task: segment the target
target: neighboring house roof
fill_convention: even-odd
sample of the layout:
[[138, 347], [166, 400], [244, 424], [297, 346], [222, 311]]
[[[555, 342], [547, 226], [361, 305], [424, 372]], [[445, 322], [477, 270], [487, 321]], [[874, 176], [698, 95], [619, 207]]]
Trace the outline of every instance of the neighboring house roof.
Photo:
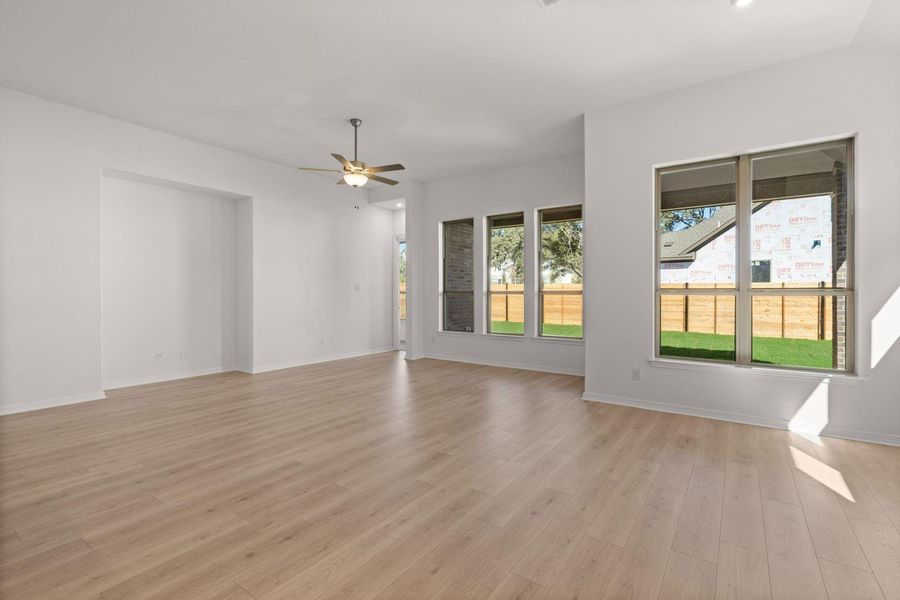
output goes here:
[[694, 260], [694, 253], [698, 249], [723, 233], [733, 226], [735, 218], [735, 205], [727, 205], [719, 208], [713, 216], [691, 227], [675, 231], [663, 232], [660, 237], [660, 260], [668, 262]]

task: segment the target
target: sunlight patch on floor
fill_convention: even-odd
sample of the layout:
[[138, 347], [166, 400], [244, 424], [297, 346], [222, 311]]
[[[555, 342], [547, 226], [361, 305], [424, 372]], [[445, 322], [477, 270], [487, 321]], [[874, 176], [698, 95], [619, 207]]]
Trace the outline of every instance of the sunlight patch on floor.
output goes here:
[[790, 450], [795, 467], [820, 483], [851, 502], [856, 502], [841, 473], [837, 470], [796, 448], [791, 445]]

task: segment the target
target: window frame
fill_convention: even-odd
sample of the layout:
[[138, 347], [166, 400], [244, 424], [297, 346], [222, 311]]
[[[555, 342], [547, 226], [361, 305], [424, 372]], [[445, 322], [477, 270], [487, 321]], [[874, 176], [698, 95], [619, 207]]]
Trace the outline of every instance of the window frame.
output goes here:
[[[439, 302], [440, 306], [439, 315], [439, 331], [443, 333], [471, 335], [476, 334], [475, 315], [475, 261], [476, 255], [474, 243], [475, 239], [475, 217], [444, 220], [440, 222], [440, 263], [441, 269]], [[473, 232], [472, 261], [472, 290], [447, 290], [446, 245], [446, 224], [465, 223], [471, 223]], [[471, 296], [473, 321], [471, 331], [447, 329], [447, 295], [467, 295]]]
[[[653, 360], [680, 361], [704, 364], [730, 365], [743, 368], [752, 367], [834, 375], [856, 375], [856, 349], [855, 218], [855, 139], [851, 137], [831, 140], [813, 144], [794, 145], [764, 152], [750, 153], [704, 161], [679, 163], [656, 168], [654, 178], [654, 210], [652, 222], [654, 246], [653, 281], [654, 291]], [[831, 147], [843, 143], [847, 150], [846, 172], [847, 230], [847, 282], [845, 288], [754, 288], [752, 278], [752, 227], [753, 197], [752, 160]], [[659, 223], [662, 201], [662, 178], [664, 174], [681, 170], [732, 163], [736, 165], [736, 194], [734, 231], [736, 235], [735, 272], [735, 288], [662, 288], [660, 272], [661, 256], [661, 234]], [[752, 320], [753, 298], [766, 296], [844, 297], [846, 314], [845, 354], [846, 364], [844, 369], [827, 369], [811, 367], [758, 363], [752, 361]], [[661, 341], [661, 298], [666, 295], [683, 296], [733, 296], [735, 300], [735, 361], [662, 355], [660, 351]]]
[[492, 335], [519, 337], [524, 337], [528, 327], [527, 311], [524, 306], [527, 289], [527, 279], [523, 271], [522, 282], [523, 289], [519, 291], [509, 291], [497, 292], [497, 295], [516, 295], [522, 297], [523, 309], [523, 333], [503, 333], [491, 331], [492, 315], [492, 298], [494, 294], [491, 289], [491, 243], [492, 237], [491, 232], [492, 228], [491, 224], [494, 219], [498, 219], [514, 217], [521, 217], [523, 234], [522, 243], [523, 265], [524, 268], [526, 231], [525, 211], [486, 216], [485, 221], [485, 255], [484, 259], [485, 269], [484, 277], [485, 281], [485, 334]]
[[[535, 219], [536, 241], [536, 253], [535, 260], [537, 283], [536, 295], [537, 313], [537, 320], [536, 337], [539, 339], [584, 341], [584, 286], [582, 282], [582, 291], [568, 290], [544, 290], [542, 253], [543, 247], [543, 213], [547, 212], [578, 208], [581, 212], [582, 230], [582, 242], [583, 244], [584, 207], [582, 203], [544, 207], [537, 210]], [[573, 336], [561, 336], [547, 335], [543, 333], [544, 300], [545, 294], [554, 295], [582, 295], [582, 335], [577, 337]], [[582, 271], [584, 267], [584, 255], [582, 255]]]

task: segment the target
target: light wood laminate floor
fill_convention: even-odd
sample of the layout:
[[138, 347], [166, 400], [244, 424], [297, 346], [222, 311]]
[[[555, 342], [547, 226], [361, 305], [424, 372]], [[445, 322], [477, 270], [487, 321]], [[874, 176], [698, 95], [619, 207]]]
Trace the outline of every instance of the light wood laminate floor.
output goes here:
[[406, 363], [398, 354], [391, 353], [252, 376], [232, 373], [113, 391], [107, 400], [0, 418], [0, 598], [139, 600], [144, 599], [451, 599], [900, 598], [900, 449], [829, 438], [811, 440], [783, 431], [581, 401], [582, 378], [428, 360]]

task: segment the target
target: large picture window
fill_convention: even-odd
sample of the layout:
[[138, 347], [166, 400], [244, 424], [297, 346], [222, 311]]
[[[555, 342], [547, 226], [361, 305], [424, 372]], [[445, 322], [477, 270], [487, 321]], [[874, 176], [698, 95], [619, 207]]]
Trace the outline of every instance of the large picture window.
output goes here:
[[853, 371], [851, 335], [852, 279], [852, 200], [851, 196], [852, 140], [847, 140], [710, 162], [660, 169], [657, 173], [657, 356], [820, 370]]
[[487, 275], [488, 283], [487, 306], [487, 332], [497, 334], [524, 335], [525, 310], [524, 305], [524, 213], [487, 217]]
[[474, 332], [474, 267], [473, 258], [474, 224], [473, 218], [455, 221], [444, 222], [442, 228], [443, 258], [443, 284], [442, 295], [443, 331]]
[[550, 337], [583, 338], [583, 223], [581, 206], [560, 207], [539, 211], [540, 235], [540, 246], [539, 335]]

